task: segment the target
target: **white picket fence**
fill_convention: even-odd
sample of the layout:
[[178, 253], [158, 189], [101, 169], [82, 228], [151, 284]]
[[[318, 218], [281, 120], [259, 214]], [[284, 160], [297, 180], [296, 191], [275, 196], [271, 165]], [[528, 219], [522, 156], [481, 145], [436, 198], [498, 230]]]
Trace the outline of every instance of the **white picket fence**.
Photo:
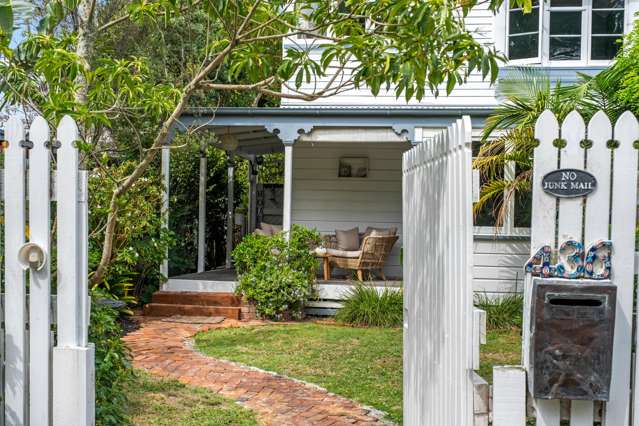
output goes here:
[[404, 259], [404, 419], [405, 425], [469, 426], [473, 424], [473, 395], [472, 370], [478, 367], [478, 354], [476, 349], [480, 331], [473, 332], [472, 255], [472, 219], [471, 124], [469, 116], [465, 116], [435, 137], [433, 141], [419, 145], [403, 155], [403, 201]]
[[[555, 250], [568, 240], [577, 240], [586, 247], [598, 240], [611, 240], [613, 249], [611, 281], [618, 286], [610, 398], [603, 410], [602, 424], [613, 426], [639, 425], [639, 410], [633, 409], [635, 420], [631, 423], [631, 386], [633, 311], [633, 293], [635, 262], [635, 235], [637, 200], [637, 177], [638, 155], [633, 145], [639, 137], [639, 125], [631, 113], [622, 114], [614, 126], [603, 112], [598, 112], [587, 125], [577, 112], [570, 113], [560, 125], [552, 112], [546, 111], [537, 120], [535, 134], [540, 143], [534, 152], [531, 248], [533, 255], [541, 246], [549, 245]], [[493, 426], [524, 426], [526, 421], [526, 366], [528, 362], [528, 339], [530, 332], [530, 304], [532, 281], [529, 273], [526, 282], [523, 342], [523, 367], [500, 367], [494, 370]], [[587, 197], [558, 199], [541, 190], [542, 178], [548, 173], [559, 168], [585, 170], [597, 178], [597, 190]], [[560, 426], [560, 400], [535, 400], [536, 424], [540, 426]], [[592, 426], [596, 419], [593, 401], [573, 401], [570, 405], [570, 426]], [[561, 137], [566, 143], [565, 148], [558, 149], [552, 143]], [[592, 141], [592, 147], [586, 150], [580, 143], [586, 139]], [[608, 146], [610, 140], [618, 141], [618, 147], [612, 151]]]
[[[94, 347], [87, 341], [90, 301], [87, 291], [87, 226], [88, 216], [87, 193], [87, 173], [79, 169], [79, 154], [76, 145], [79, 135], [76, 123], [68, 115], [62, 119], [57, 129], [57, 137], [50, 136], [49, 125], [41, 116], [34, 119], [27, 134], [22, 119], [13, 115], [5, 125], [5, 138], [8, 144], [4, 152], [4, 270], [4, 328], [0, 347], [4, 377], [2, 389], [3, 414], [0, 419], [5, 425], [94, 425]], [[55, 200], [57, 229], [56, 298], [51, 297], [51, 202]], [[55, 191], [52, 191], [51, 173], [54, 173]], [[56, 325], [54, 334], [51, 323]], [[51, 307], [52, 299], [57, 306]]]

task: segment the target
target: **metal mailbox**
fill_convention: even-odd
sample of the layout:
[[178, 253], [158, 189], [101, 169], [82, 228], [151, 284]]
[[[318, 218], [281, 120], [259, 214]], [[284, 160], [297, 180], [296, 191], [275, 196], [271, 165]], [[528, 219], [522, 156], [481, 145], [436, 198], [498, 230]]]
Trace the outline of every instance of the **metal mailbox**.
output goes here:
[[539, 278], [533, 281], [529, 362], [529, 385], [534, 398], [548, 399], [588, 400], [605, 401], [609, 400], [617, 287], [609, 281], [573, 280], [547, 279]]

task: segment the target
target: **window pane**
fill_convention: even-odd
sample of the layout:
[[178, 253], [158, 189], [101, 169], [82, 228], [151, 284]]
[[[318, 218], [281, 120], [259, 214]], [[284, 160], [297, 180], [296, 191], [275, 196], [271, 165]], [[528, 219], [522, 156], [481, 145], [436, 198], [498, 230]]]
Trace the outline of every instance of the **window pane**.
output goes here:
[[622, 34], [624, 27], [624, 10], [614, 11], [592, 11], [592, 34]]
[[513, 60], [515, 59], [532, 58], [538, 56], [538, 34], [532, 34], [517, 36], [509, 36], [509, 45], [508, 49], [509, 59]]
[[510, 11], [509, 32], [511, 34], [517, 34], [529, 32], [537, 32], [539, 24], [539, 9], [533, 9], [531, 13], [525, 14], [521, 11]]
[[557, 12], [553, 11], [550, 15], [550, 35], [577, 35], [581, 34], [581, 24], [582, 12]]
[[582, 0], [551, 0], [551, 6], [554, 7], [567, 7], [582, 6]]
[[593, 9], [615, 8], [624, 8], [624, 0], [593, 0]]
[[581, 39], [578, 37], [550, 37], [550, 60], [580, 60], [581, 44]]
[[618, 51], [622, 44], [616, 40], [620, 40], [620, 36], [610, 36], [606, 37], [600, 36], [593, 36], [592, 39], [591, 55], [591, 59], [596, 60], [605, 60], [614, 58]]

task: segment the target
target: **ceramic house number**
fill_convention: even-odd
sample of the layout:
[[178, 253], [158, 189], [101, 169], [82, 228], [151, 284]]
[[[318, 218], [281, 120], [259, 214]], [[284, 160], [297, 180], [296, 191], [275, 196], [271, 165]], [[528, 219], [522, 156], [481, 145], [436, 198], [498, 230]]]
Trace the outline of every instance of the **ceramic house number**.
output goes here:
[[545, 175], [542, 180], [542, 188], [545, 192], [557, 197], [568, 198], [585, 196], [591, 193], [596, 189], [597, 181], [595, 177], [590, 173], [583, 170], [573, 169], [560, 169], [551, 172]]
[[547, 245], [540, 247], [537, 251], [527, 262], [525, 266], [525, 272], [537, 277], [548, 278], [553, 277], [571, 279], [587, 278], [597, 280], [602, 280], [610, 278], [611, 270], [611, 258], [612, 242], [608, 240], [599, 240], [593, 244], [585, 251], [582, 243], [574, 240], [567, 240], [560, 247], [557, 253], [557, 264], [551, 264], [552, 248]]

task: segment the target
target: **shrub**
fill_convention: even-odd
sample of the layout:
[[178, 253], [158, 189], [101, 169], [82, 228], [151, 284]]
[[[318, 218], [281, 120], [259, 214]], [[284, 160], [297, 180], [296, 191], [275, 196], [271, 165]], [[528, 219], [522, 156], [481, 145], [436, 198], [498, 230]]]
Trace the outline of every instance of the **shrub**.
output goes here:
[[126, 386], [134, 375], [130, 364], [128, 351], [124, 343], [121, 339], [122, 329], [118, 318], [119, 314], [117, 310], [97, 303], [93, 303], [91, 313], [89, 332], [89, 341], [95, 343], [96, 417], [96, 424], [106, 426], [116, 426], [130, 423], [126, 413], [127, 399], [125, 393]]
[[386, 288], [380, 293], [376, 288], [360, 283], [351, 288], [348, 292], [342, 308], [337, 311], [336, 318], [339, 321], [348, 324], [362, 326], [393, 327], [401, 327], [403, 319], [403, 291]]
[[237, 292], [244, 295], [248, 300], [255, 303], [257, 312], [260, 316], [275, 319], [298, 318], [305, 303], [313, 295], [313, 284], [317, 266], [317, 260], [311, 249], [320, 242], [319, 232], [294, 225], [288, 242], [283, 233], [270, 237], [254, 235], [248, 235], [234, 250], [232, 254], [236, 269], [239, 275]]
[[489, 298], [484, 292], [483, 294], [477, 293], [475, 296], [475, 305], [486, 312], [487, 329], [494, 330], [506, 329], [514, 327], [521, 327], [523, 318], [523, 295], [516, 294], [500, 297]]

